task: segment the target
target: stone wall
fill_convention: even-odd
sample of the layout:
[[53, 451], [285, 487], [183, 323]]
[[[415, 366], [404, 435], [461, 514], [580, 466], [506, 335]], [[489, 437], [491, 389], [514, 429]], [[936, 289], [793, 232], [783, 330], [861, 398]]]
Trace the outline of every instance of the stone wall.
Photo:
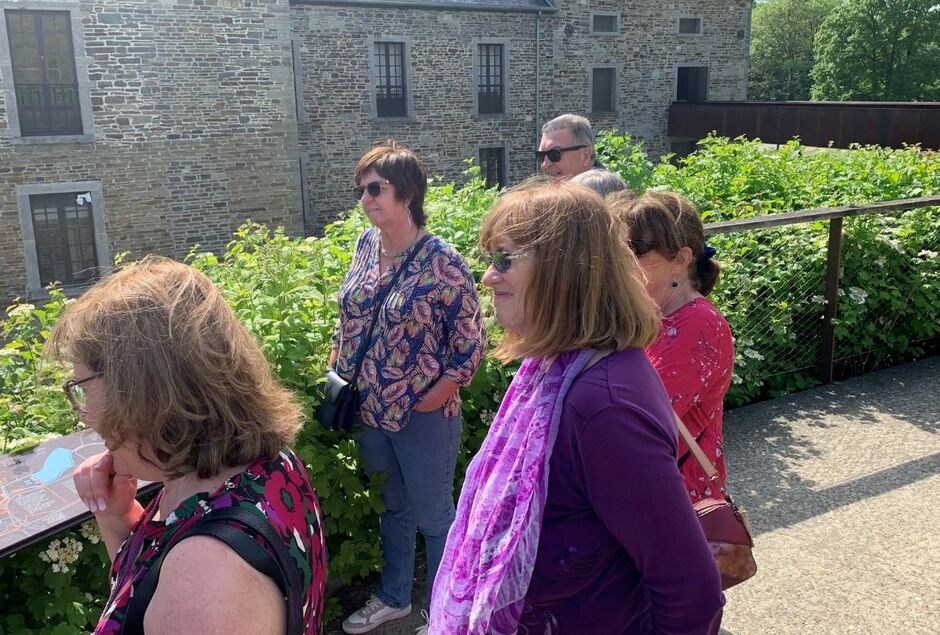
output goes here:
[[[303, 107], [299, 122], [301, 152], [307, 156], [308, 230], [315, 231], [338, 210], [349, 209], [355, 202], [351, 194], [355, 163], [374, 143], [393, 138], [415, 149], [433, 175], [459, 180], [469, 157], [477, 158], [478, 148], [505, 146], [508, 150], [508, 177], [515, 182], [533, 173], [536, 138], [535, 105], [535, 14], [338, 7], [298, 5], [293, 8], [292, 27], [297, 44], [297, 70], [303, 93]], [[411, 52], [406, 68], [406, 82], [412, 83], [413, 110], [405, 120], [385, 120], [374, 117], [370, 66], [375, 39], [407, 42]], [[501, 115], [477, 115], [474, 110], [474, 59], [479, 39], [500, 39], [508, 46], [508, 111]], [[542, 100], [547, 99], [551, 68], [542, 67]], [[542, 30], [542, 49], [550, 46], [550, 31]]]
[[[0, 0], [0, 10], [17, 8], [69, 10], [76, 16], [79, 78], [87, 77], [93, 124], [83, 140], [39, 143], [12, 134], [10, 118], [11, 69], [0, 67], [0, 266], [6, 274], [0, 282], [0, 300], [26, 294], [26, 253], [16, 195], [17, 185], [95, 180], [102, 184], [110, 253], [130, 251], [134, 257], [153, 252], [181, 259], [196, 242], [213, 251], [222, 248], [244, 218], [282, 226], [298, 236], [303, 228], [300, 195], [300, 174], [287, 0], [96, 0], [92, 2], [28, 0]], [[8, 47], [4, 32], [0, 45]]]
[[[354, 201], [349, 193], [355, 161], [374, 143], [391, 137], [416, 149], [433, 175], [460, 179], [466, 158], [476, 157], [479, 146], [506, 146], [508, 153], [508, 177], [514, 183], [536, 172], [533, 155], [541, 122], [569, 111], [591, 117], [597, 130], [615, 128], [641, 138], [654, 157], [670, 150], [666, 130], [668, 104], [675, 99], [677, 68], [682, 65], [709, 67], [708, 95], [710, 99], [744, 99], [746, 92], [750, 13], [750, 0], [563, 0], [559, 12], [546, 14], [424, 10], [295, 4], [292, 10], [292, 28], [296, 51], [295, 66], [304, 103], [299, 122], [301, 152], [306, 162], [307, 230], [314, 233], [338, 211], [352, 207]], [[409, 120], [379, 120], [373, 114], [370, 62], [375, 38], [407, 42], [411, 52], [407, 68], [412, 84], [414, 109]], [[506, 39], [509, 51], [509, 109], [506, 116], [476, 116], [473, 105], [475, 41], [480, 38]], [[592, 65], [617, 67], [618, 87], [617, 112], [591, 114], [590, 81]], [[620, 13], [619, 35], [591, 34], [592, 12]], [[701, 35], [679, 35], [678, 17], [701, 17]], [[535, 32], [539, 20], [539, 59], [536, 65]], [[538, 101], [536, 97], [536, 66], [540, 69]]]

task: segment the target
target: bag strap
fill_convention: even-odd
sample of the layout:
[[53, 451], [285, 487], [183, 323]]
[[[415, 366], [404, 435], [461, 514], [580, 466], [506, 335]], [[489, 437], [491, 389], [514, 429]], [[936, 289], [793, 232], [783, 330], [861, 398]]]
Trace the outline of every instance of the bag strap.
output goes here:
[[[134, 588], [132, 597], [127, 607], [121, 630], [122, 635], [144, 634], [143, 625], [144, 616], [157, 586], [163, 561], [169, 551], [181, 540], [196, 535], [208, 535], [221, 540], [256, 570], [272, 579], [277, 585], [285, 600], [287, 613], [286, 635], [302, 635], [304, 630], [302, 609], [303, 601], [298, 595], [301, 587], [296, 569], [280, 537], [276, 535], [269, 522], [257, 514], [240, 507], [212, 510], [185, 531], [185, 535], [168, 545], [153, 562], [144, 577]], [[277, 555], [276, 559], [251, 536], [220, 521], [227, 520], [241, 523], [263, 537]]]
[[706, 456], [696, 440], [691, 434], [677, 413], [673, 412], [679, 433], [688, 448], [705, 472], [709, 480], [713, 482], [717, 482], [718, 474], [716, 469]]
[[431, 234], [425, 234], [415, 245], [401, 267], [398, 268], [389, 283], [382, 292], [376, 304], [376, 309], [368, 331], [355, 355], [358, 359], [352, 378], [348, 381], [350, 385], [355, 387], [366, 352], [379, 317], [384, 306], [385, 301], [401, 275], [424, 245], [431, 236]]

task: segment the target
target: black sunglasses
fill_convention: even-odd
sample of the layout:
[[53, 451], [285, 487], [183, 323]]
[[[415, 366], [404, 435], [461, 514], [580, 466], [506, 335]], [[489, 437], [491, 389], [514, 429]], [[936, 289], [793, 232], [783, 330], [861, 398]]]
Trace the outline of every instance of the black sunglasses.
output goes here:
[[70, 404], [76, 412], [81, 412], [84, 408], [84, 392], [80, 386], [85, 383], [94, 379], [101, 377], [103, 373], [96, 373], [79, 380], [71, 380], [64, 383], [62, 387]]
[[553, 148], [544, 151], [538, 150], [535, 151], [536, 158], [540, 163], [546, 156], [552, 164], [560, 161], [562, 153], [575, 150], [582, 149], [589, 146], [582, 144], [581, 145], [577, 145], [560, 148]]
[[498, 250], [491, 253], [485, 251], [482, 258], [497, 271], [501, 274], [507, 273], [510, 269], [514, 260], [528, 258], [531, 254], [526, 251], [511, 253], [504, 250]]
[[637, 257], [640, 257], [659, 247], [659, 243], [655, 241], [636, 239], [628, 239], [627, 243], [629, 247]]
[[356, 200], [361, 200], [365, 192], [368, 192], [371, 197], [374, 198], [379, 196], [382, 190], [382, 184], [390, 184], [391, 182], [386, 179], [381, 179], [372, 181], [363, 186], [358, 185], [353, 188], [353, 192]]

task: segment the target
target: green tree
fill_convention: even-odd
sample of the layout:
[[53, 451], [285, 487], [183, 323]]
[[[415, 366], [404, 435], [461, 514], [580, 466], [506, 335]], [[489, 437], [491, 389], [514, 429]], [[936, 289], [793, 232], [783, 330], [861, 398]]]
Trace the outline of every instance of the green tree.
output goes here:
[[818, 31], [815, 42], [815, 64], [812, 71], [813, 85], [812, 94], [813, 100], [927, 101], [940, 99], [940, 2], [936, 0], [855, 0], [838, 6], [828, 17]]
[[813, 50], [814, 36], [825, 19], [842, 0], [767, 0], [755, 4], [752, 13], [748, 93], [750, 99], [773, 101], [796, 100], [809, 100], [812, 83], [810, 73], [813, 67]]

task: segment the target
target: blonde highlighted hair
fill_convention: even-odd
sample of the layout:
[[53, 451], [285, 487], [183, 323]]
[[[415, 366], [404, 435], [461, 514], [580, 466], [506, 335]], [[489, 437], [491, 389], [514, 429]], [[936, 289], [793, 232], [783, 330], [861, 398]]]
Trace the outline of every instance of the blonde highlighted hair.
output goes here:
[[638, 265], [619, 237], [619, 223], [599, 195], [580, 184], [535, 177], [503, 193], [484, 221], [480, 241], [482, 249], [493, 252], [507, 239], [529, 253], [534, 262], [533, 273], [525, 295], [526, 335], [508, 332], [493, 354], [502, 361], [523, 357], [548, 358], [566, 351], [587, 348], [621, 350], [632, 347], [645, 347], [654, 341], [660, 331], [656, 308], [636, 274]]
[[168, 479], [195, 472], [201, 479], [214, 476], [226, 468], [275, 457], [282, 448], [292, 442], [301, 424], [301, 413], [290, 392], [278, 384], [255, 338], [242, 326], [216, 286], [205, 275], [187, 265], [166, 259], [150, 257], [103, 279], [72, 304], [57, 323], [47, 342], [47, 354], [58, 360], [84, 364], [100, 375], [104, 386], [104, 409], [96, 429], [112, 447], [128, 442], [137, 445], [138, 456], [152, 462], [143, 453], [146, 448]]

